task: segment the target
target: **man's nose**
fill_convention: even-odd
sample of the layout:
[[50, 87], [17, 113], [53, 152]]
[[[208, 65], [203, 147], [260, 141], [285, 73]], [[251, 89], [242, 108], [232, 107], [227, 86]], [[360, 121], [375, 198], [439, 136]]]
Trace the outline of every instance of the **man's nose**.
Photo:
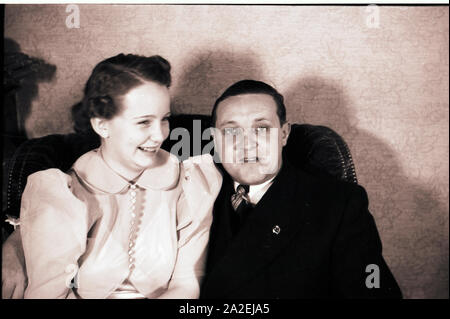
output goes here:
[[238, 138], [237, 147], [239, 147], [245, 150], [246, 151], [256, 149], [257, 143], [257, 138], [255, 133], [253, 129], [251, 128], [245, 128], [247, 129], [242, 129], [242, 132], [240, 138]]

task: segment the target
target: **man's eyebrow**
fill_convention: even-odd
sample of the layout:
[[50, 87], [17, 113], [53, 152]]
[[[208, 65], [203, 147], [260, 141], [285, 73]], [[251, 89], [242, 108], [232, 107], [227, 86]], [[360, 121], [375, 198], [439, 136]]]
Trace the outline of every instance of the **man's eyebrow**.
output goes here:
[[236, 124], [236, 121], [232, 120], [228, 120], [230, 121], [227, 121], [219, 123], [219, 126], [222, 126], [228, 124]]
[[262, 117], [264, 118], [258, 118], [254, 120], [255, 122], [264, 121], [270, 122], [270, 120], [266, 118]]

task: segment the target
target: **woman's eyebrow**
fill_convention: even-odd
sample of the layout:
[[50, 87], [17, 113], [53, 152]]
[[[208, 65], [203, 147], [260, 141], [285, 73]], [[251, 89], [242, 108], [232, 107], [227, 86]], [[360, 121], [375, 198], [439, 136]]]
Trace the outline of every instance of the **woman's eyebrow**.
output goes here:
[[144, 115], [140, 116], [134, 117], [131, 119], [135, 119], [148, 118], [156, 118], [156, 116], [154, 115]]
[[[147, 114], [149, 115], [144, 115], [131, 118], [134, 120], [135, 119], [150, 118], [155, 118], [158, 116], [151, 114]], [[171, 112], [169, 112], [167, 113], [162, 117], [168, 117], [172, 115]]]

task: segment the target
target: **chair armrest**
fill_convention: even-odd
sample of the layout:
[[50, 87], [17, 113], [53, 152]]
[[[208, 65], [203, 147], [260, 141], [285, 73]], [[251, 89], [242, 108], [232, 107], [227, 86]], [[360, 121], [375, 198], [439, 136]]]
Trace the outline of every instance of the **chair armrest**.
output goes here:
[[56, 134], [28, 140], [21, 144], [15, 152], [11, 159], [7, 164], [8, 180], [7, 184], [6, 209], [3, 213], [15, 217], [19, 216], [21, 196], [26, 184], [28, 176], [32, 173], [50, 168], [58, 168], [64, 171], [68, 170], [79, 156], [90, 150], [99, 146], [99, 139], [93, 136], [72, 133], [65, 135]]

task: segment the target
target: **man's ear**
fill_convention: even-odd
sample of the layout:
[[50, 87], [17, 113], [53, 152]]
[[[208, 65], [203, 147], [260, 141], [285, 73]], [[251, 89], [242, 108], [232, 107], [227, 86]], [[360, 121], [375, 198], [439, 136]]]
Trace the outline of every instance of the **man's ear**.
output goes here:
[[219, 157], [223, 156], [222, 155], [223, 140], [221, 132], [217, 127], [211, 127], [210, 130], [214, 145], [215, 153], [219, 154]]
[[282, 144], [284, 147], [287, 143], [288, 138], [291, 130], [291, 124], [289, 122], [285, 122], [281, 127], [281, 132]]
[[108, 138], [109, 136], [108, 124], [107, 120], [102, 118], [94, 117], [95, 118], [91, 118], [90, 120], [92, 127], [97, 134], [101, 137], [104, 138]]
[[219, 137], [218, 136], [217, 134], [220, 132], [216, 127], [210, 127], [211, 136], [213, 139], [213, 140]]

